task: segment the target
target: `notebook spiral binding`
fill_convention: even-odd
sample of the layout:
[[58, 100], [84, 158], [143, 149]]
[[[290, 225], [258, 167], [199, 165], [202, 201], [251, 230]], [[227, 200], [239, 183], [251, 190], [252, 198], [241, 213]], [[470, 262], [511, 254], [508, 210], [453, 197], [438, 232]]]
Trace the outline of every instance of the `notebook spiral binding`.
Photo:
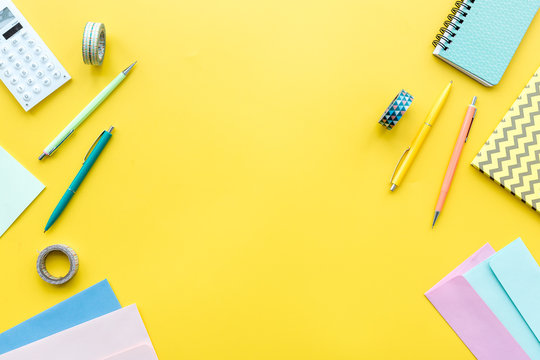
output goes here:
[[471, 9], [476, 0], [466, 0], [464, 1], [455, 1], [455, 7], [451, 8], [451, 13], [447, 17], [448, 20], [444, 22], [444, 26], [439, 29], [440, 34], [437, 34], [435, 39], [432, 43], [434, 47], [441, 46], [442, 50], [447, 50], [450, 43], [452, 43], [452, 38], [454, 38], [459, 30], [461, 26], [460, 25], [464, 23], [466, 17]]

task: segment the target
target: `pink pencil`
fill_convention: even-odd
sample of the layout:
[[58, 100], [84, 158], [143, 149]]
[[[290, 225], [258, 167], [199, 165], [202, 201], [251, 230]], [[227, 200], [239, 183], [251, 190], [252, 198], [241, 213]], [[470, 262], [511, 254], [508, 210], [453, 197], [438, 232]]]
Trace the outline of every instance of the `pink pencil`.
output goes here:
[[472, 101], [471, 105], [469, 105], [457, 140], [451, 156], [450, 160], [443, 182], [436, 206], [432, 228], [433, 228], [441, 212], [451, 185], [463, 147], [467, 140], [471, 126], [477, 110], [475, 106], [477, 98], [476, 95]]

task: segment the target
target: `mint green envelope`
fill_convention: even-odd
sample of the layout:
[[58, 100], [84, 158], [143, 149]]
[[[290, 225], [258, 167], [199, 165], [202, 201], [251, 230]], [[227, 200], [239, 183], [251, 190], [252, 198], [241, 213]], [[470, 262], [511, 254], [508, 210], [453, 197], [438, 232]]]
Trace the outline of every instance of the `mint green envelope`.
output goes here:
[[540, 295], [540, 268], [521, 239], [519, 238], [483, 262], [463, 275], [469, 283], [529, 356], [533, 359], [540, 359]]

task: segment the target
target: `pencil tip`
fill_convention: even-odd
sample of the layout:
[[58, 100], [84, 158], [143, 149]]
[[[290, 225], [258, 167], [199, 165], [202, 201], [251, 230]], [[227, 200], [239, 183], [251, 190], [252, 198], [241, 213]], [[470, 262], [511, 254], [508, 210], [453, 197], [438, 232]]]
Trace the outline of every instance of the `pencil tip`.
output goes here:
[[435, 211], [434, 219], [433, 220], [432, 229], [433, 229], [436, 222], [439, 216], [440, 212], [441, 211]]
[[136, 61], [133, 63], [124, 70], [123, 71], [124, 75], [127, 75], [135, 65], [138, 62]]

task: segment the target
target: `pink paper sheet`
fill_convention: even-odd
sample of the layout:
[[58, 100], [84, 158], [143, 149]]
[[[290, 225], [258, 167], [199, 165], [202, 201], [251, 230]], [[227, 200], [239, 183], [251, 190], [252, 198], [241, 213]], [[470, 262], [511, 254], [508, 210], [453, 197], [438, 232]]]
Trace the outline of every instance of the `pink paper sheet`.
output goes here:
[[121, 309], [50, 336], [9, 352], [0, 356], [0, 360], [81, 360], [97, 360], [106, 358], [144, 344], [152, 347], [150, 339], [136, 306], [132, 305]]
[[158, 360], [158, 359], [152, 347], [146, 344], [145, 344], [130, 349], [112, 356], [108, 357], [102, 360]]

